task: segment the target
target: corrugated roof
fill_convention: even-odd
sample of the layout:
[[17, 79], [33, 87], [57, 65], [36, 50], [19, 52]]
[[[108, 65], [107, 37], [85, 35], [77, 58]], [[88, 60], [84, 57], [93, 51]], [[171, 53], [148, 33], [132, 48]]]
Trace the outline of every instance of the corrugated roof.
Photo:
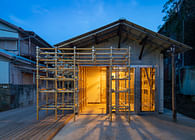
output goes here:
[[99, 41], [103, 41], [104, 39], [108, 39], [111, 37], [115, 36], [119, 36], [119, 32], [127, 34], [131, 38], [135, 39], [139, 43], [143, 41], [143, 39], [147, 37], [147, 41], [148, 43], [165, 50], [170, 48], [171, 46], [175, 46], [176, 48], [176, 52], [183, 52], [192, 49], [191, 47], [182, 43], [172, 39], [160, 34], [150, 30], [138, 25], [131, 22], [127, 20], [121, 19], [123, 20], [118, 20], [109, 24], [99, 28], [83, 34], [56, 44], [55, 46], [58, 47], [68, 47], [79, 46], [77, 47], [87, 44], [93, 44]]

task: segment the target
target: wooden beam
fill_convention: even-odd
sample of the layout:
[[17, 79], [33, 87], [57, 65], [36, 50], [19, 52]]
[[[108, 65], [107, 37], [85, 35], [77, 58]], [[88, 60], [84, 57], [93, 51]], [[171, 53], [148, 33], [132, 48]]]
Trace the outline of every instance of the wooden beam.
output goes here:
[[142, 58], [143, 52], [148, 38], [148, 36], [145, 36], [141, 41], [139, 44], [142, 45], [141, 52], [140, 50], [139, 60], [143, 59]]
[[118, 35], [119, 39], [118, 42], [118, 48], [120, 48], [121, 44], [121, 28], [122, 28], [120, 24], [118, 30]]
[[[134, 40], [139, 43], [140, 42], [141, 43], [140, 39], [139, 41], [139, 36], [138, 36], [132, 32], [128, 30], [123, 28], [123, 30], [122, 31], [127, 34], [128, 34], [129, 38], [133, 40]], [[152, 46], [157, 47], [157, 46], [163, 50], [166, 50], [168, 48], [165, 48], [161, 45], [154, 42], [150, 39], [151, 40], [147, 39], [147, 44], [150, 44]]]
[[105, 33], [104, 35], [100, 35], [100, 37], [97, 33], [96, 38], [96, 42], [94, 38], [95, 37], [90, 38], [87, 40], [80, 41], [75, 43], [68, 47], [70, 47], [77, 46], [78, 48], [83, 47], [90, 46], [96, 43], [98, 44], [103, 42], [107, 41], [107, 40], [117, 36], [118, 35], [117, 31], [119, 30], [117, 29], [118, 30], [113, 30], [113, 31]]

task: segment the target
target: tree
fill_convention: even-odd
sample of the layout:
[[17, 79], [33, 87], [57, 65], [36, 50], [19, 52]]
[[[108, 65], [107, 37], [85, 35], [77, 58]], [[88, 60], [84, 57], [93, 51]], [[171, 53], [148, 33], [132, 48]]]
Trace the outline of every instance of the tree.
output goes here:
[[165, 22], [170, 19], [172, 18], [170, 17], [172, 17], [177, 13], [179, 9], [178, 4], [180, 1], [181, 0], [169, 0], [164, 4], [163, 8], [162, 13], [165, 13], [165, 16], [163, 17], [163, 21], [165, 21]]

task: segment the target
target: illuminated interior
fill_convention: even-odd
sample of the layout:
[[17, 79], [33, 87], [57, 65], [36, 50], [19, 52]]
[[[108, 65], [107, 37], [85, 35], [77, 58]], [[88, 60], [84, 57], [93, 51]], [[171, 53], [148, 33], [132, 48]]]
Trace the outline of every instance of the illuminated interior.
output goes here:
[[[106, 112], [108, 101], [107, 92], [108, 80], [109, 80], [107, 76], [107, 69], [106, 67], [94, 66], [80, 66], [79, 69], [79, 104], [80, 104], [79, 108], [81, 113], [85, 112], [85, 110], [92, 110], [91, 114], [95, 113], [101, 113], [105, 114]], [[116, 92], [112, 92], [112, 106], [116, 106], [116, 102], [117, 98], [118, 98], [118, 104], [121, 108], [119, 106], [119, 111], [127, 111], [122, 107], [124, 106], [128, 106], [129, 100], [130, 99], [130, 111], [134, 111], [134, 104], [135, 72], [135, 68], [131, 68], [130, 73], [130, 97], [129, 99], [128, 92], [127, 88], [128, 89], [129, 88], [128, 81], [128, 72], [125, 68], [121, 67], [118, 68], [120, 69], [118, 72], [114, 71], [112, 73], [112, 78], [115, 79], [118, 77], [118, 83], [117, 82], [116, 84], [117, 80], [112, 80], [112, 90], [114, 91], [116, 90], [121, 91], [123, 91], [118, 93], [118, 97], [116, 95]], [[141, 111], [154, 111], [155, 109], [155, 101], [154, 97], [155, 93], [155, 69], [151, 68], [141, 68]], [[118, 84], [118, 89], [116, 89], [117, 85]], [[149, 77], [149, 82], [148, 80]]]
[[[125, 80], [128, 76], [128, 72], [123, 71], [119, 71], [118, 73], [119, 83], [118, 90], [121, 91], [125, 91], [119, 93], [119, 97], [117, 98], [119, 98], [118, 103], [119, 101], [119, 106], [128, 106], [129, 99], [128, 95], [128, 91], [127, 90], [129, 87], [128, 83], [129, 81], [129, 80]], [[135, 69], [133, 68], [131, 68], [130, 73], [130, 107], [130, 111], [134, 111], [134, 87], [135, 75], [134, 73]], [[112, 93], [112, 106], [115, 106], [116, 104], [116, 93]], [[112, 83], [112, 89], [115, 90], [116, 90], [116, 80], [113, 80]], [[112, 77], [115, 78], [117, 77], [117, 72], [112, 72]], [[123, 111], [125, 110], [120, 110], [119, 108], [119, 111]], [[123, 69], [121, 66], [120, 69]]]
[[155, 68], [141, 68], [140, 73], [141, 71], [141, 111], [155, 111]]
[[[89, 67], [80, 67], [80, 74], [79, 72], [80, 80], [79, 79], [80, 83], [79, 82], [80, 90], [79, 94], [80, 96], [79, 98], [80, 102], [85, 99], [85, 107], [84, 112], [89, 109], [92, 111], [91, 114], [96, 113], [94, 114], [98, 113], [105, 114], [106, 112], [106, 67], [98, 67], [92, 66], [94, 67], [87, 66]], [[81, 109], [82, 112], [82, 106], [80, 109]]]

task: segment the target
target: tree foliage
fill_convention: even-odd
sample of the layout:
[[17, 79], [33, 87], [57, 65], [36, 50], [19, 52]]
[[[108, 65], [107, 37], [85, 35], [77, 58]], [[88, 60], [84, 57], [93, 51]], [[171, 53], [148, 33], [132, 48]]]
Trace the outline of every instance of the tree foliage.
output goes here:
[[169, 19], [173, 16], [175, 15], [175, 14], [178, 10], [178, 0], [169, 0], [164, 4], [163, 8], [162, 13], [165, 13], [165, 16], [163, 17], [163, 21], [167, 21]]

